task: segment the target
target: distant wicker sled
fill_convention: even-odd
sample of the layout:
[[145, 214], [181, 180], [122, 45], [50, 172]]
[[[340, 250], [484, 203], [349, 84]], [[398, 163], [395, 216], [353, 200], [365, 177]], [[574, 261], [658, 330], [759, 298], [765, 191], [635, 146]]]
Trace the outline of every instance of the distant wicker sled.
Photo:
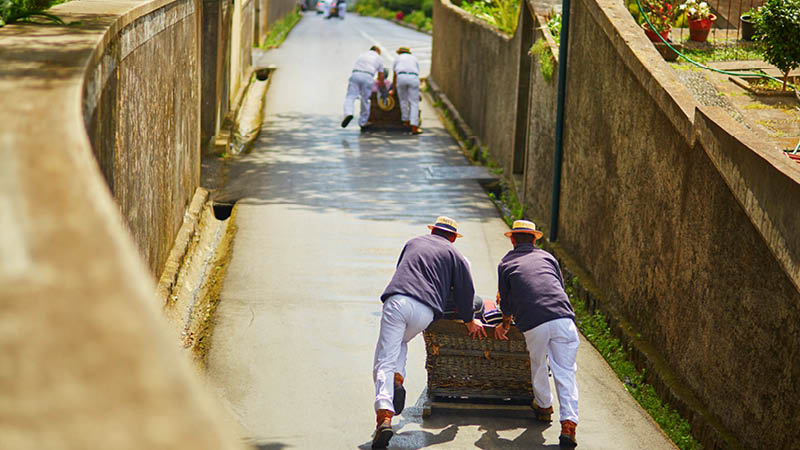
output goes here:
[[427, 416], [437, 411], [500, 415], [518, 417], [534, 417], [531, 405], [533, 399], [529, 356], [523, 335], [513, 327], [508, 333], [508, 341], [494, 340], [492, 327], [486, 327], [488, 338], [477, 340], [471, 338], [462, 323], [449, 320], [440, 320], [431, 324], [423, 333], [427, 352], [426, 367], [428, 375], [427, 400], [423, 408], [423, 415]]
[[[386, 98], [386, 102], [381, 102], [377, 94], [373, 92], [370, 99], [370, 115], [368, 121], [371, 123], [373, 128], [388, 129], [408, 129], [402, 123], [401, 113], [399, 103], [399, 99], [396, 92], [392, 95]], [[420, 112], [420, 125], [421, 123], [421, 110]]]

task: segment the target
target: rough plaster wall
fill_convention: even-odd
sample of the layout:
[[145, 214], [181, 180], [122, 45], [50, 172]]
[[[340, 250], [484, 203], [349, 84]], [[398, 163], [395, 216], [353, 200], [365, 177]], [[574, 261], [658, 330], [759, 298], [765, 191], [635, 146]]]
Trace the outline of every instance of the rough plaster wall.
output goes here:
[[256, 0], [250, 0], [243, 3], [241, 28], [239, 31], [241, 35], [241, 46], [236, 50], [240, 54], [239, 59], [241, 66], [241, 86], [245, 86], [248, 81], [244, 78], [249, 72], [249, 70], [252, 65], [252, 43], [254, 39], [255, 16]]
[[[527, 153], [524, 184], [525, 188], [524, 198], [529, 216], [537, 221], [537, 227], [547, 229], [549, 224], [552, 202], [552, 195], [554, 140], [554, 129], [556, 109], [557, 89], [557, 70], [554, 70], [552, 79], [548, 81], [543, 77], [538, 57], [532, 57], [530, 80], [529, 113], [527, 141]], [[534, 41], [544, 37], [540, 27], [544, 25], [539, 22], [537, 17], [534, 33]]]
[[432, 59], [432, 77], [490, 152], [507, 173], [511, 173], [517, 94], [519, 37], [510, 38], [494, 30], [451, 4], [449, 0], [436, 0], [434, 4], [434, 45]]
[[755, 449], [765, 434], [775, 435], [775, 448], [788, 448], [799, 436], [795, 416], [784, 414], [800, 402], [800, 392], [791, 378], [797, 376], [800, 351], [800, 296], [701, 147], [689, 145], [634, 73], [648, 70], [644, 66], [630, 67], [620, 62], [619, 52], [590, 12], [599, 4], [586, 0], [575, 3], [572, 11], [575, 27], [571, 27], [567, 90], [560, 240], [562, 246], [582, 263], [619, 312], [629, 319], [643, 336], [663, 352], [670, 364], [728, 428]]
[[[670, 79], [670, 69], [658, 58], [638, 59], [643, 50], [655, 56], [655, 50], [640, 37], [623, 7], [605, 0], [573, 2], [565, 116], [565, 138], [559, 242], [589, 272], [615, 311], [634, 324], [637, 331], [664, 354], [671, 366], [708, 407], [747, 445], [759, 449], [762, 435], [776, 435], [775, 448], [788, 448], [798, 439], [798, 415], [785, 413], [800, 403], [800, 390], [795, 382], [800, 375], [800, 294], [702, 146], [691, 144], [692, 124], [684, 112], [695, 102]], [[433, 78], [485, 144], [497, 145], [491, 130], [502, 129], [506, 137], [513, 134], [512, 120], [500, 120], [496, 109], [511, 90], [491, 82], [503, 78], [491, 69], [512, 71], [513, 52], [503, 54], [502, 38], [437, 1], [434, 33]], [[535, 219], [549, 219], [552, 188], [553, 129], [555, 122], [556, 81], [545, 82], [535, 60], [532, 71], [524, 197]], [[783, 219], [780, 196], [760, 197], [760, 203]], [[775, 169], [764, 164], [764, 174], [747, 174], [756, 183], [770, 183]], [[491, 149], [505, 165], [511, 158], [511, 145]], [[613, 25], [605, 14], [620, 19]]]
[[[116, 85], [118, 60], [114, 55], [142, 51], [132, 44], [149, 34], [139, 32], [125, 44], [113, 44], [127, 25], [146, 17], [154, 19], [155, 10], [178, 2], [166, 0], [69, 1], [51, 10], [70, 25], [11, 24], [0, 29], [0, 162], [0, 205], [6, 214], [0, 213], [0, 361], [0, 448], [17, 450], [38, 449], [238, 449], [244, 447], [235, 427], [192, 371], [165, 323], [153, 294], [155, 288], [152, 277], [124, 225], [124, 219], [106, 184], [97, 162], [113, 166], [116, 156], [113, 148], [96, 158], [86, 134], [94, 135], [94, 142], [113, 143], [120, 125], [105, 117], [125, 107], [124, 95], [134, 95], [129, 86]], [[182, 31], [174, 39], [194, 39]]]
[[[281, 19], [294, 10], [297, 6], [297, 2], [294, 0], [266, 0], [267, 6], [267, 29], [276, 22]], [[352, 1], [348, 5], [348, 9], [352, 9]]]
[[160, 274], [183, 218], [184, 210], [199, 183], [199, 99], [197, 39], [194, 4], [191, 0], [172, 3], [140, 19], [126, 27], [108, 48], [103, 61], [117, 61], [115, 70], [106, 81], [102, 76], [89, 82], [100, 86], [101, 95], [89, 126], [92, 144], [102, 170], [136, 243], [154, 275]]

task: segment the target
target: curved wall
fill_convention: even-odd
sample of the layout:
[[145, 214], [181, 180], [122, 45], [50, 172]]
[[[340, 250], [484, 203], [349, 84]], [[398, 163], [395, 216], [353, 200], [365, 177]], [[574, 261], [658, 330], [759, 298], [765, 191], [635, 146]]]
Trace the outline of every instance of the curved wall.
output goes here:
[[[198, 101], [197, 77], [199, 2], [179, 0], [127, 1], [71, 1], [53, 10], [72, 26], [19, 24], [0, 28], [0, 159], [0, 359], [0, 386], [4, 386], [0, 408], [0, 432], [4, 448], [182, 448], [215, 449], [240, 448], [240, 441], [181, 355], [155, 301], [152, 272], [161, 247], [151, 249], [149, 271], [125, 227], [131, 228], [140, 245], [145, 236], [165, 240], [182, 215], [185, 196], [197, 185]], [[168, 218], [161, 224], [152, 212], [114, 203], [106, 178], [125, 205], [135, 199], [152, 201]]]
[[[762, 448], [765, 435], [776, 448], [790, 448], [800, 435], [791, 412], [800, 401], [800, 389], [795, 381], [800, 375], [800, 299], [798, 266], [800, 247], [796, 212], [800, 210], [800, 171], [767, 145], [757, 141], [723, 112], [698, 106], [621, 4], [614, 0], [573, 0], [567, 74], [559, 245], [585, 275], [584, 285], [594, 286], [603, 302], [603, 309], [630, 324], [678, 377], [677, 386], [702, 403], [685, 410], [699, 439], [709, 448]], [[513, 57], [519, 53], [517, 37], [509, 40], [476, 25], [474, 19], [443, 0], [436, 7], [434, 33], [433, 79], [477, 134], [507, 163], [514, 149], [496, 133], [514, 136], [514, 117], [479, 113], [481, 101], [486, 111], [494, 111], [515, 95], [507, 82], [499, 87], [480, 77], [499, 78], [487, 64], [510, 71], [522, 66]], [[530, 73], [520, 73], [518, 77], [531, 77], [524, 196], [529, 215], [546, 227], [550, 219], [555, 83], [541, 80], [536, 60]], [[693, 413], [701, 410], [712, 411], [702, 418]]]

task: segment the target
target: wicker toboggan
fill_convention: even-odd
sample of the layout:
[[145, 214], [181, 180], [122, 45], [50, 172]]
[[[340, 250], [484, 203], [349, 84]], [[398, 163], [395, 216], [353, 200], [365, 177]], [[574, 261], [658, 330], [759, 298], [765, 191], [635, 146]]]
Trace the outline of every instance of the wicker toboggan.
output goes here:
[[529, 404], [533, 397], [531, 383], [530, 360], [523, 335], [513, 326], [508, 334], [509, 341], [500, 341], [493, 338], [493, 327], [486, 327], [489, 337], [478, 341], [470, 337], [463, 323], [450, 320], [439, 320], [431, 324], [424, 332], [427, 355], [426, 366], [428, 377], [428, 396], [434, 398], [462, 398], [493, 400], [510, 400]]

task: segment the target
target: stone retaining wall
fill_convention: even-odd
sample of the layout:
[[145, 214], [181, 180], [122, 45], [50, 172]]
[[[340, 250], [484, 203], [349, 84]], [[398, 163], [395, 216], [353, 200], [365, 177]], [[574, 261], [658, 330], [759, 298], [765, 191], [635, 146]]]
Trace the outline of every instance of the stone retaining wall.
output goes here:
[[0, 27], [0, 161], [0, 330], [0, 385], [4, 386], [0, 408], [0, 433], [4, 448], [169, 448], [238, 449], [242, 441], [187, 364], [166, 324], [154, 295], [153, 275], [159, 273], [199, 179], [200, 129], [202, 12], [208, 3], [200, 0], [110, 0], [106, 1], [72, 1], [52, 9], [71, 26], [20, 24]]
[[[798, 268], [800, 257], [796, 213], [800, 208], [800, 172], [782, 156], [754, 138], [720, 111], [698, 107], [622, 5], [614, 0], [573, 0], [567, 74], [559, 245], [603, 301], [602, 309], [632, 325], [635, 332], [678, 376], [661, 391], [665, 398], [687, 399], [680, 407], [693, 424], [695, 435], [709, 448], [763, 448], [766, 437], [774, 448], [790, 448], [800, 436], [792, 410], [800, 401], [800, 389], [794, 381], [800, 377], [800, 298]], [[507, 117], [515, 73], [497, 75], [490, 66], [513, 72], [520, 66], [518, 40], [502, 38], [443, 0], [437, 1], [434, 29], [434, 53], [432, 77], [479, 137], [508, 170], [513, 153], [514, 117]], [[529, 214], [546, 229], [550, 221], [555, 84], [542, 80], [536, 60], [529, 72], [517, 76], [530, 78], [526, 171], [522, 190]], [[505, 81], [497, 85], [480, 77], [464, 82], [465, 74], [485, 74]], [[502, 114], [480, 114], [480, 108], [494, 112], [500, 103], [507, 105]], [[674, 395], [684, 388], [692, 395]]]

